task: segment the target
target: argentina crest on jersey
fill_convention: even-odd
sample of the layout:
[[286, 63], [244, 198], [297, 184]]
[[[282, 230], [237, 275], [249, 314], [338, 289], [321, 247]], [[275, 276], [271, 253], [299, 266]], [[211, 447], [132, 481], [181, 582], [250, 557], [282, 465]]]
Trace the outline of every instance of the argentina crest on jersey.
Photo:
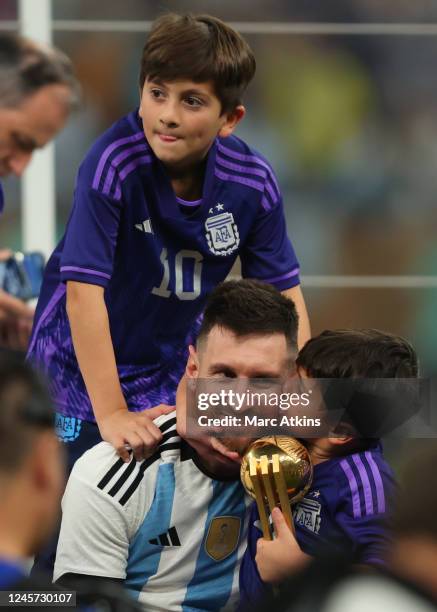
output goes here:
[[321, 504], [315, 500], [304, 497], [295, 507], [293, 513], [293, 518], [296, 525], [301, 525], [316, 534], [319, 533], [321, 521]]
[[55, 417], [55, 432], [58, 438], [63, 442], [71, 442], [77, 439], [79, 435], [81, 430], [82, 420], [76, 417], [67, 416], [56, 412]]
[[234, 251], [238, 248], [240, 241], [239, 232], [232, 213], [226, 212], [212, 217], [208, 217], [205, 223], [206, 232], [206, 236], [209, 248], [212, 253], [216, 255], [226, 256]]

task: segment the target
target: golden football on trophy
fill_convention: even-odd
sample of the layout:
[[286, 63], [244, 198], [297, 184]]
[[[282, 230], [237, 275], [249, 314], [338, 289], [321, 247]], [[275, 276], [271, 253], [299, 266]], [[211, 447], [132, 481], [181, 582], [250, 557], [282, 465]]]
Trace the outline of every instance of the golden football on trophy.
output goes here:
[[290, 504], [298, 502], [306, 493], [311, 485], [313, 474], [313, 468], [308, 451], [305, 446], [295, 439], [287, 436], [268, 436], [259, 439], [250, 445], [243, 458], [241, 468], [241, 480], [246, 491], [256, 500], [265, 539], [272, 539], [268, 516], [276, 505], [280, 507], [290, 528], [293, 529], [293, 525]]

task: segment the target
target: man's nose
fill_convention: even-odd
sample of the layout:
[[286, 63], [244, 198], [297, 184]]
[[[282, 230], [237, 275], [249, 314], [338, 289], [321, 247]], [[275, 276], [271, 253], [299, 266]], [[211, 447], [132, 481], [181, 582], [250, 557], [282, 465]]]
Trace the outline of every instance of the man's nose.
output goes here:
[[10, 172], [19, 177], [22, 175], [25, 169], [31, 161], [32, 152], [23, 152], [19, 153], [13, 154], [9, 160], [8, 165]]

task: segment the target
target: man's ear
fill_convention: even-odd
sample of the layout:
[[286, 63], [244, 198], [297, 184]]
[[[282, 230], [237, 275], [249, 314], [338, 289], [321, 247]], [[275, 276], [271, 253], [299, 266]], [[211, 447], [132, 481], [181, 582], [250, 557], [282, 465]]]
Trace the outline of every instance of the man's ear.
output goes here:
[[225, 121], [219, 131], [218, 136], [225, 138], [231, 135], [234, 131], [239, 122], [242, 120], [245, 115], [246, 111], [244, 105], [239, 105], [230, 112], [225, 114]]
[[197, 378], [199, 375], [199, 363], [198, 354], [195, 347], [193, 345], [189, 345], [189, 355], [186, 367], [186, 376], [189, 378]]

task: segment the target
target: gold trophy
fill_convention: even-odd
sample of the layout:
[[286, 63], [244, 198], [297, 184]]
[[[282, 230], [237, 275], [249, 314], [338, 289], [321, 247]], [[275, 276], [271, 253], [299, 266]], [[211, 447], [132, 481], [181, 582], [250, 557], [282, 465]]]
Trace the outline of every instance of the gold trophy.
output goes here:
[[292, 437], [282, 436], [268, 436], [259, 439], [250, 445], [242, 460], [241, 471], [241, 481], [248, 494], [256, 500], [264, 538], [272, 541], [272, 535], [269, 524], [269, 516], [275, 506], [280, 506], [290, 530], [294, 531], [291, 509], [291, 504], [296, 503], [305, 495], [311, 485], [313, 474], [313, 469], [309, 454], [305, 446]]

